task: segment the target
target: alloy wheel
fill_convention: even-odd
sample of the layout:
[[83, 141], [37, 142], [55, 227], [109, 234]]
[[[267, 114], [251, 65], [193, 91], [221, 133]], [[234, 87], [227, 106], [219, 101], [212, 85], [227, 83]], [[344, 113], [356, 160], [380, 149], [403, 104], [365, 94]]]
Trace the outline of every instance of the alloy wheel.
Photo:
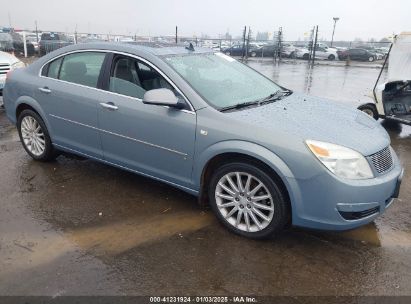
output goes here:
[[274, 205], [272, 196], [267, 187], [261, 180], [251, 174], [243, 172], [230, 172], [223, 176], [218, 182], [215, 191], [216, 204], [219, 211], [225, 220], [234, 227], [242, 231], [251, 232], [255, 232], [260, 231], [267, 227], [272, 221], [274, 213]]
[[35, 156], [39, 156], [43, 154], [45, 150], [45, 136], [42, 129], [40, 125], [34, 117], [30, 116], [25, 116], [21, 122], [21, 133], [24, 144], [29, 151]]

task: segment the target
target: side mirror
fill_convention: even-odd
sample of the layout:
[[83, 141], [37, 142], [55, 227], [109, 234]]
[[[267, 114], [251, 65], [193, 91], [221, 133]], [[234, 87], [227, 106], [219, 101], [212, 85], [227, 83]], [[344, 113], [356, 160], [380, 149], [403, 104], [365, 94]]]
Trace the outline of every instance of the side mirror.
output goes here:
[[170, 89], [162, 88], [158, 89], [155, 89], [147, 91], [145, 93], [142, 100], [144, 104], [167, 106], [176, 108], [180, 109], [185, 107], [185, 103], [180, 101]]

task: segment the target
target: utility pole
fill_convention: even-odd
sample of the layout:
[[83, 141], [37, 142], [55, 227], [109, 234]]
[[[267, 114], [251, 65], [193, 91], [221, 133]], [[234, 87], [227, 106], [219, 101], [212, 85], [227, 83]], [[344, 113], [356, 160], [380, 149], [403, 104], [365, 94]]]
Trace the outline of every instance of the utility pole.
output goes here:
[[175, 42], [177, 45], [178, 41], [178, 28], [176, 25], [175, 30]]
[[38, 33], [38, 29], [37, 20], [35, 22], [36, 38], [37, 44], [39, 43]]
[[246, 48], [245, 52], [246, 54], [246, 59], [248, 59], [248, 54], [249, 44], [251, 36], [251, 30], [249, 25], [248, 34]]
[[330, 47], [334, 46], [333, 45], [334, 36], [336, 24], [339, 19], [339, 17], [333, 17], [334, 23], [332, 35], [331, 43]]
[[278, 40], [277, 49], [279, 60], [281, 60], [282, 44], [282, 27], [279, 27], [278, 36]]
[[244, 59], [245, 53], [245, 48], [246, 32], [246, 26], [244, 26], [243, 35], [243, 40], [242, 55], [242, 59]]
[[316, 48], [317, 44], [318, 32], [318, 24], [315, 28], [314, 37], [313, 53], [312, 60], [312, 65], [314, 65], [315, 57]]

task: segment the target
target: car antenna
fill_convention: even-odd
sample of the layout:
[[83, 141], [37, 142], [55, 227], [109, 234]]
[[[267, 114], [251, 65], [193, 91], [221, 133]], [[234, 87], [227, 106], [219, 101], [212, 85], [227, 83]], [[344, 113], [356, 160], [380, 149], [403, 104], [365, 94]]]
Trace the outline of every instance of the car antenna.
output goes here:
[[189, 46], [187, 46], [184, 48], [190, 51], [195, 51], [193, 44], [190, 42]]

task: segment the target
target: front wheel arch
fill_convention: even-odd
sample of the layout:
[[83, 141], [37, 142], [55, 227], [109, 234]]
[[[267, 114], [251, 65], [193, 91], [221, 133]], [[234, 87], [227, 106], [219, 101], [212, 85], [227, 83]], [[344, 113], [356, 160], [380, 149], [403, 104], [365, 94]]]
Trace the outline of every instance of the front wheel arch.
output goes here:
[[358, 107], [358, 111], [359, 110], [374, 118], [376, 120], [380, 119], [379, 118], [378, 109], [377, 111], [376, 105], [371, 103], [366, 103], [368, 104], [364, 104]]
[[199, 201], [200, 205], [207, 206], [209, 200], [208, 185], [215, 171], [224, 164], [236, 162], [241, 162], [253, 165], [264, 171], [268, 175], [279, 185], [286, 198], [288, 204], [290, 215], [292, 211], [291, 204], [290, 194], [286, 185], [283, 179], [274, 169], [264, 162], [256, 158], [246, 154], [229, 152], [227, 153], [222, 153], [215, 156], [208, 161], [202, 172], [201, 177], [201, 181]]

